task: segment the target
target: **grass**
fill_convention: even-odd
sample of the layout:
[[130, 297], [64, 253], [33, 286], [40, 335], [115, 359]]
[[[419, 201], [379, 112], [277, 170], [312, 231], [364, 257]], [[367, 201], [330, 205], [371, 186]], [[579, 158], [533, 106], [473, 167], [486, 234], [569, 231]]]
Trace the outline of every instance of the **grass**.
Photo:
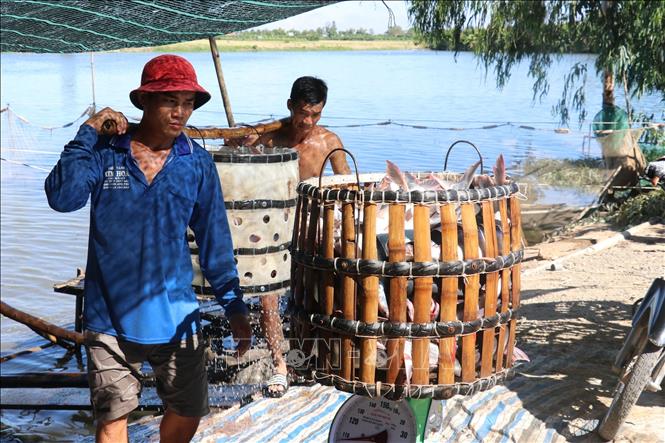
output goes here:
[[[358, 40], [317, 40], [313, 41], [302, 39], [276, 40], [248, 40], [217, 38], [217, 46], [220, 52], [284, 51], [343, 51], [366, 50], [411, 50], [424, 48], [411, 41], [395, 40], [372, 40], [368, 41]], [[210, 48], [208, 40], [206, 39], [154, 47], [123, 49], [122, 52], [209, 52]]]
[[661, 157], [665, 156], [665, 145], [653, 144], [639, 144], [644, 154], [645, 158], [647, 162], [653, 161]]
[[553, 186], [580, 188], [586, 186], [596, 186], [605, 184], [607, 176], [607, 171], [604, 166], [603, 160], [599, 158], [572, 159], [542, 159], [528, 158], [522, 163], [523, 175], [520, 179], [528, 177], [535, 180], [540, 184], [545, 184]]
[[608, 221], [622, 228], [631, 225], [635, 225], [649, 220], [654, 217], [665, 218], [665, 190], [661, 189], [657, 189], [648, 193], [629, 198], [607, 217]]

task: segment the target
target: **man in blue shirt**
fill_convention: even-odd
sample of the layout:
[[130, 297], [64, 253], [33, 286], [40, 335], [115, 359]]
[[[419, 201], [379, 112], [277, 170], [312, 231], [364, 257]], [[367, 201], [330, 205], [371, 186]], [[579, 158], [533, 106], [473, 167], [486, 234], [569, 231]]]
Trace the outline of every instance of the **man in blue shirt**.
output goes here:
[[[200, 318], [197, 300], [191, 286], [192, 268], [186, 233], [188, 226], [194, 231], [199, 250], [201, 268], [228, 317], [241, 355], [249, 348], [251, 332], [234, 262], [232, 242], [217, 170], [211, 155], [184, 134], [183, 130], [192, 112], [210, 99], [210, 94], [198, 84], [194, 68], [183, 57], [164, 54], [151, 60], [144, 67], [140, 87], [130, 93], [130, 101], [144, 112], [140, 124], [132, 131], [121, 113], [106, 107], [84, 123], [73, 140], [65, 148], [59, 161], [46, 179], [45, 188], [50, 206], [61, 213], [83, 208], [90, 197], [91, 214], [85, 289], [84, 322], [91, 400], [97, 421], [97, 442], [127, 441], [127, 415], [137, 407], [141, 387], [140, 370], [144, 361], [149, 361], [157, 380], [157, 391], [167, 408], [160, 427], [161, 441], [189, 441], [196, 431], [201, 416], [209, 412], [204, 346], [199, 342]], [[101, 136], [108, 127], [115, 128], [113, 136]]]

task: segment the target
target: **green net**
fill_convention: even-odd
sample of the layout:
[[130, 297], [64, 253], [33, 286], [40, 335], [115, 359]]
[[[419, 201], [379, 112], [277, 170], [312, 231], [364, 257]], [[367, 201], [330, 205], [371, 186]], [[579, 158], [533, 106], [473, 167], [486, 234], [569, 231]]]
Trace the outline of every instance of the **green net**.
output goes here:
[[631, 129], [627, 112], [615, 105], [603, 105], [603, 109], [594, 116], [592, 127], [597, 140], [601, 147], [603, 157], [608, 163], [608, 167], [612, 168], [619, 164], [623, 163], [625, 158], [633, 158], [639, 164], [644, 164], [643, 157], [637, 144], [645, 128], [639, 128]]
[[0, 49], [4, 52], [65, 53], [114, 50], [124, 48], [157, 46], [227, 34], [276, 21], [336, 2], [323, 0], [239, 0], [235, 1], [203, 0], [116, 0], [112, 1], [92, 0], [1, 0], [0, 5]]
[[602, 110], [595, 115], [593, 121], [593, 130], [596, 131], [621, 130], [629, 128], [628, 114], [624, 110], [617, 106], [613, 105], [603, 105]]

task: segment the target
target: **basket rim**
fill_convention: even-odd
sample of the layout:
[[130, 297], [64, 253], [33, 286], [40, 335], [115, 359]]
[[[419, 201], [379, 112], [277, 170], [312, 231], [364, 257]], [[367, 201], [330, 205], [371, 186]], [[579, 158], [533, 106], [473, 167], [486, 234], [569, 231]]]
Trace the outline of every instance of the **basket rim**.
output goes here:
[[[331, 186], [356, 183], [355, 176], [345, 175], [343, 176], [327, 176], [321, 178], [322, 184], [320, 188], [317, 186], [319, 178], [309, 179], [298, 184], [296, 191], [299, 196], [313, 198], [325, 202], [351, 202], [360, 201], [366, 203], [418, 203], [425, 204], [455, 202], [476, 202], [507, 198], [520, 192], [519, 184], [515, 182], [509, 184], [475, 189], [420, 190], [408, 191], [371, 191], [367, 190], [360, 192], [350, 189], [332, 189], [325, 186]], [[384, 176], [379, 173], [360, 175], [360, 183], [377, 182]]]
[[277, 163], [297, 160], [298, 154], [295, 149], [286, 147], [266, 147], [262, 148], [264, 152], [260, 153], [252, 153], [248, 147], [232, 147], [224, 145], [217, 150], [211, 152], [214, 161], [221, 163]]

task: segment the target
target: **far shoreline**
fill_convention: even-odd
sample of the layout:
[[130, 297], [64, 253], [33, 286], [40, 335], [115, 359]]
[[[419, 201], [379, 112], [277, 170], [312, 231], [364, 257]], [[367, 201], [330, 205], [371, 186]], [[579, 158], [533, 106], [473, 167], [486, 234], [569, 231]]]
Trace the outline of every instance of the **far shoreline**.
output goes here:
[[[256, 52], [279, 51], [360, 51], [383, 50], [391, 51], [410, 50], [426, 50], [427, 48], [412, 41], [402, 40], [307, 40], [303, 39], [281, 40], [253, 40], [217, 38], [217, 47], [220, 52]], [[112, 52], [210, 52], [210, 46], [207, 39], [192, 41], [160, 46], [122, 49]]]

